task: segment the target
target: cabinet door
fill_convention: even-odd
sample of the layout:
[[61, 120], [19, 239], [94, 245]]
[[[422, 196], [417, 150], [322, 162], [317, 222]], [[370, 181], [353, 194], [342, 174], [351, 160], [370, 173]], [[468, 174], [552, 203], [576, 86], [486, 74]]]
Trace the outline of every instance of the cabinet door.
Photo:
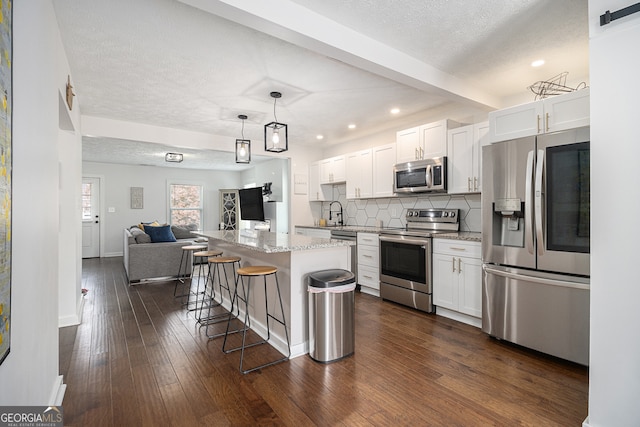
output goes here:
[[448, 130], [459, 127], [459, 123], [446, 119], [440, 121], [420, 126], [420, 141], [422, 149], [422, 154], [421, 158], [424, 159], [447, 156], [447, 134]]
[[358, 265], [364, 265], [376, 268], [379, 268], [379, 249], [375, 247], [367, 246], [358, 246], [357, 251]]
[[589, 99], [590, 92], [588, 88], [562, 95], [544, 99], [544, 118], [545, 132], [553, 132], [587, 126], [590, 124], [590, 97]]
[[473, 149], [473, 173], [472, 175], [474, 180], [473, 184], [474, 192], [482, 192], [482, 147], [490, 144], [489, 137], [489, 122], [474, 124]]
[[412, 128], [397, 132], [396, 137], [396, 163], [400, 163], [407, 162], [419, 159], [419, 150], [420, 144], [419, 127]]
[[359, 153], [351, 153], [346, 156], [346, 199], [354, 199], [358, 198], [358, 189], [360, 182], [360, 176], [358, 171], [359, 159]]
[[372, 197], [393, 197], [393, 167], [396, 162], [396, 144], [393, 143], [382, 146], [376, 147], [373, 150], [372, 188]]
[[332, 158], [332, 172], [333, 176], [332, 183], [338, 183], [345, 182], [346, 178], [346, 161], [345, 156], [339, 156]]
[[448, 181], [448, 193], [452, 194], [457, 193], [468, 193], [474, 191], [474, 148], [473, 133], [474, 127], [471, 125], [457, 128], [448, 131], [448, 161], [447, 165]]
[[379, 282], [379, 270], [380, 269], [365, 265], [358, 265], [358, 282], [361, 286], [365, 286], [369, 288], [379, 290], [380, 287]]
[[372, 197], [372, 149], [367, 149], [355, 153], [351, 153], [346, 156], [346, 195], [347, 199], [366, 198]]
[[314, 162], [309, 165], [309, 201], [326, 201], [323, 191], [323, 189], [320, 183], [321, 181], [321, 162]]
[[543, 101], [537, 101], [530, 103], [516, 106], [501, 110], [495, 111], [489, 113], [490, 132], [489, 138], [491, 142], [495, 142], [513, 139], [527, 136], [536, 135], [543, 130], [542, 116], [543, 116]]
[[458, 265], [458, 311], [478, 318], [482, 318], [482, 264], [480, 259], [460, 257]]
[[455, 256], [433, 253], [432, 257], [433, 265], [433, 301], [434, 305], [457, 311], [458, 307], [457, 265]]

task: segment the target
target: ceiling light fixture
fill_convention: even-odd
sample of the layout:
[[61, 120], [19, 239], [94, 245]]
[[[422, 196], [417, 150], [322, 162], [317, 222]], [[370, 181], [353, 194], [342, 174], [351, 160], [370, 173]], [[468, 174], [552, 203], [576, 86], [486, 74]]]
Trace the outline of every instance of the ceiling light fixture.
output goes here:
[[280, 153], [288, 150], [288, 128], [286, 124], [277, 122], [276, 111], [276, 102], [278, 98], [281, 98], [282, 94], [274, 91], [269, 94], [274, 100], [274, 121], [265, 125], [264, 129], [265, 151]]
[[183, 154], [179, 153], [174, 153], [170, 152], [165, 154], [165, 161], [168, 162], [174, 162], [179, 163], [183, 161]]
[[349, 124], [348, 127], [350, 129], [355, 129], [356, 127], [356, 125], [354, 124]]
[[242, 114], [237, 117], [242, 120], [241, 139], [236, 139], [235, 145], [236, 163], [250, 163], [251, 157], [251, 141], [244, 138], [244, 121], [249, 117]]
[[398, 108], [392, 108], [390, 111], [391, 114], [398, 114], [400, 111], [400, 109]]
[[319, 134], [319, 135], [316, 136], [317, 141], [318, 140], [322, 140], [324, 137], [324, 136]]
[[543, 65], [544, 65], [545, 61], [543, 59], [539, 59], [532, 62], [531, 65], [533, 67], [539, 67]]

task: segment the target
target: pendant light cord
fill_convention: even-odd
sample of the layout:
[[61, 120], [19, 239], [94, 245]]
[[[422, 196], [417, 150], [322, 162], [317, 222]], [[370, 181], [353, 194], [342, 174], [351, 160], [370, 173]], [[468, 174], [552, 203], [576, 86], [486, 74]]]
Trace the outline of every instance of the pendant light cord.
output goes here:
[[278, 121], [276, 114], [276, 103], [277, 99], [278, 98], [274, 97], [274, 108], [273, 106], [274, 112], [274, 117], [276, 124]]

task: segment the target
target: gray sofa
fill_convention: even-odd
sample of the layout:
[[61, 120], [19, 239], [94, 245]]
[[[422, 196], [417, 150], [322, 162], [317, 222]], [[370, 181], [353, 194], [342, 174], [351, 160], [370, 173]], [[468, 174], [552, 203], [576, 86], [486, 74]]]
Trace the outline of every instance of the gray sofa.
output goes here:
[[[148, 235], [144, 233], [140, 234], [133, 226], [128, 229], [124, 229], [124, 256], [123, 260], [129, 284], [143, 280], [156, 278], [177, 276], [183, 251], [181, 247], [199, 242], [205, 244], [197, 236], [193, 235], [186, 229], [177, 230], [171, 226], [177, 241], [173, 242], [165, 242], [151, 243]], [[191, 254], [189, 253], [186, 270], [187, 275], [191, 274], [192, 263]]]

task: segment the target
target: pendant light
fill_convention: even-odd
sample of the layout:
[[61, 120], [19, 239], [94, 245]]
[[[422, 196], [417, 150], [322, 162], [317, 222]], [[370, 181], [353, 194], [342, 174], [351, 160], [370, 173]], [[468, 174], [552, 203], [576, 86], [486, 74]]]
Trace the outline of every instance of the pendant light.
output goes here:
[[280, 153], [288, 150], [288, 129], [286, 124], [277, 122], [276, 111], [276, 102], [278, 98], [281, 98], [282, 94], [279, 92], [271, 92], [270, 95], [274, 100], [274, 121], [265, 125], [264, 127], [265, 151]]
[[242, 139], [236, 139], [235, 147], [236, 159], [236, 163], [250, 163], [251, 157], [251, 141], [247, 139], [244, 139], [244, 122], [248, 117], [245, 115], [238, 115], [238, 118], [242, 120]]

